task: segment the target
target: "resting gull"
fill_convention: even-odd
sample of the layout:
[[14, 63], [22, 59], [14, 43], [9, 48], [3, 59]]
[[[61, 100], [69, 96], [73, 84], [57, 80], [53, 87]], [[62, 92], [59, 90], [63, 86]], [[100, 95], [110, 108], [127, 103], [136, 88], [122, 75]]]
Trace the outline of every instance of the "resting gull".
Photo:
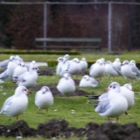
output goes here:
[[98, 86], [99, 82], [94, 78], [89, 76], [90, 75], [84, 75], [80, 81], [79, 86], [82, 87], [94, 87]]
[[76, 86], [74, 81], [70, 75], [69, 73], [65, 73], [61, 79], [59, 81], [57, 85], [57, 88], [59, 92], [63, 95], [67, 95], [72, 93], [76, 90]]

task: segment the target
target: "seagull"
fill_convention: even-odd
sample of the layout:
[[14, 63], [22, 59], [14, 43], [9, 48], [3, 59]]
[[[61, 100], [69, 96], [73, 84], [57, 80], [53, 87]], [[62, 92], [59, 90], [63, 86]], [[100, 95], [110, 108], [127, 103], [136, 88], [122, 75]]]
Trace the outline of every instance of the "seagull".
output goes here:
[[135, 60], [131, 60], [129, 63], [129, 65], [131, 66], [133, 73], [134, 71], [139, 79], [140, 77], [140, 71], [138, 67], [137, 68]]
[[103, 58], [96, 60], [96, 62], [92, 64], [89, 71], [89, 75], [92, 77], [96, 78], [100, 78], [104, 76], [105, 69], [104, 60]]
[[87, 70], [86, 69], [88, 68], [88, 64], [86, 58], [84, 56], [83, 59], [82, 57], [80, 61], [81, 71]]
[[36, 92], [35, 99], [35, 103], [38, 107], [40, 112], [41, 109], [46, 109], [47, 112], [48, 110], [48, 109], [52, 104], [53, 106], [54, 100], [54, 98], [52, 92], [51, 92], [49, 87], [47, 86], [43, 86], [40, 90]]
[[0, 68], [5, 69], [7, 68], [8, 64], [11, 60], [18, 60], [23, 61], [23, 59], [17, 55], [16, 56], [12, 55], [8, 58], [10, 59], [4, 60], [1, 62], [0, 63]]
[[56, 71], [56, 75], [60, 76], [61, 70], [62, 72], [63, 60], [64, 60], [63, 57], [58, 57], [57, 60], [58, 64], [57, 62]]
[[113, 63], [112, 63], [116, 70], [117, 69], [119, 72], [121, 69], [121, 62], [119, 58], [116, 58]]
[[30, 61], [32, 62], [26, 63], [28, 62], [25, 63], [27, 68], [28, 68], [28, 70], [33, 67], [38, 67], [36, 61], [34, 60]]
[[82, 87], [96, 87], [99, 83], [95, 78], [91, 77], [88, 75], [84, 75], [80, 81], [79, 86]]
[[38, 72], [37, 74], [38, 68], [39, 67], [37, 67], [33, 65], [31, 65], [33, 66], [29, 68], [29, 71], [22, 73], [24, 74], [19, 75], [16, 83], [18, 86], [22, 86], [21, 85], [26, 87], [30, 87], [35, 86], [38, 78]]
[[8, 62], [7, 69], [0, 74], [0, 79], [6, 79], [11, 80], [13, 75], [14, 70], [18, 65], [20, 62], [20, 60], [13, 58], [15, 57], [10, 57], [9, 64]]
[[130, 65], [128, 60], [124, 60], [126, 61], [123, 61], [121, 68], [121, 72], [124, 77], [130, 79], [138, 79], [140, 76], [137, 72], [135, 68], [131, 68], [133, 67]]
[[24, 62], [20, 62], [16, 68], [14, 69], [13, 76], [12, 75], [13, 82], [16, 82], [17, 80], [19, 75], [23, 74], [23, 73], [28, 71], [28, 68], [26, 67]]
[[74, 81], [71, 77], [69, 73], [65, 73], [61, 79], [59, 81], [56, 87], [61, 94], [63, 95], [67, 95], [72, 93], [76, 90], [76, 86]]
[[105, 74], [109, 76], [114, 76], [112, 77], [117, 76], [121, 74], [119, 70], [114, 67], [111, 61], [106, 61], [105, 66]]
[[63, 57], [64, 61], [65, 61], [69, 60], [70, 56], [69, 54], [65, 54]]
[[[68, 72], [68, 69], [70, 65], [70, 61], [72, 60], [68, 60], [65, 58], [61, 58], [63, 59], [59, 58], [61, 59], [58, 64], [57, 67], [57, 74], [61, 77], [63, 77], [64, 74]], [[60, 64], [59, 65], [59, 63], [60, 63]]]
[[71, 60], [69, 60], [70, 56], [69, 54], [66, 54], [62, 57], [60, 57], [57, 59], [58, 63], [56, 69], [56, 75], [61, 76], [59, 77], [64, 77], [62, 76], [66, 73], [68, 73], [68, 68], [69, 70]]
[[77, 58], [72, 59], [69, 63], [68, 70], [68, 72], [71, 74], [77, 74], [81, 72], [81, 67], [80, 60]]
[[99, 113], [100, 117], [101, 116], [110, 118], [115, 117], [116, 119], [117, 122], [119, 120], [119, 116], [126, 112], [128, 108], [128, 103], [126, 99], [121, 93], [121, 91], [119, 83], [115, 82], [113, 82], [109, 85], [108, 90], [108, 96], [102, 100], [100, 101], [99, 102], [97, 106], [95, 107], [95, 111]]
[[[134, 106], [135, 103], [134, 98], [134, 92], [132, 88], [132, 85], [129, 83], [128, 83], [124, 84], [124, 85], [120, 87], [120, 91], [121, 93], [126, 99], [128, 103], [128, 109], [129, 109]], [[100, 95], [94, 96], [89, 97], [89, 99], [101, 101], [104, 100], [104, 99], [109, 97], [109, 93], [107, 92], [105, 93]], [[126, 111], [125, 114], [128, 114]]]
[[27, 95], [29, 92], [29, 91], [26, 87], [22, 86], [20, 86], [16, 88], [14, 95], [13, 95], [10, 97], [6, 99], [0, 112], [0, 114], [4, 114], [9, 116], [16, 117], [17, 121], [18, 120], [18, 116], [22, 114], [26, 109], [28, 104], [28, 99]]
[[0, 62], [0, 68], [5, 69], [6, 69], [9, 62], [9, 60], [2, 60], [4, 61]]
[[[130, 83], [126, 83], [128, 84], [123, 84], [125, 85], [121, 86], [121, 93], [126, 99], [128, 103], [128, 109], [129, 109], [134, 106], [135, 103], [134, 92], [132, 89], [132, 85]], [[128, 115], [129, 115], [126, 110], [125, 114]]]

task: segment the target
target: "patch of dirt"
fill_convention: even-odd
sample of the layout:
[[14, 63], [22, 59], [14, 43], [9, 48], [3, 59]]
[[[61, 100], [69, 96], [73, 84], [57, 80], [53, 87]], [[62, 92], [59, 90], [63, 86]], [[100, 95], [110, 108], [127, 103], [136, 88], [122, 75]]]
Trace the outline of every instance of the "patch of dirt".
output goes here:
[[83, 138], [83, 137], [87, 140], [139, 140], [140, 136], [140, 129], [139, 129], [137, 124], [135, 123], [133, 123], [122, 125], [114, 123], [105, 123], [101, 125], [99, 125], [93, 122], [91, 122], [87, 124], [83, 127], [81, 128], [69, 127], [69, 123], [65, 120], [57, 120], [53, 119], [48, 122], [39, 124], [37, 128], [36, 129], [30, 128], [28, 124], [24, 121], [22, 120], [14, 123], [10, 125], [4, 126], [5, 125], [0, 125], [0, 136], [11, 137], [11, 136], [14, 137], [18, 138], [19, 137], [36, 137], [55, 138], [61, 137], [64, 138], [68, 138], [74, 136], [78, 138]]
[[51, 76], [55, 73], [54, 72], [53, 68], [47, 68], [49, 67], [45, 68], [41, 68], [38, 70], [38, 74], [41, 75], [47, 75]]
[[[49, 67], [45, 68], [42, 68], [38, 71], [39, 75], [46, 75], [50, 76], [55, 75], [55, 70], [54, 72], [53, 68], [47, 68]], [[54, 96], [62, 96], [62, 94], [58, 91], [56, 87], [58, 85], [55, 84], [53, 85], [49, 85], [49, 87], [52, 92]], [[69, 95], [70, 96], [87, 96], [87, 92], [80, 90], [76, 90], [75, 92]], [[37, 86], [33, 87], [33, 90], [37, 91], [40, 90], [41, 87], [45, 85], [36, 85]], [[76, 85], [79, 85], [80, 80], [75, 80], [77, 79], [74, 80]], [[81, 75], [82, 75], [85, 74], [84, 75], [88, 73], [86, 72], [82, 72], [84, 73], [78, 73]]]

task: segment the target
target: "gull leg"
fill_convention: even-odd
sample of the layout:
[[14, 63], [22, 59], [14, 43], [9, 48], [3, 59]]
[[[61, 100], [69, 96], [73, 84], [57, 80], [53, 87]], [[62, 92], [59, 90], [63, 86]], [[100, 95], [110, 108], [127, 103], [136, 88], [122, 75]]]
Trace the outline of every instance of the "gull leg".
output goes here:
[[16, 121], [20, 120], [19, 119], [18, 115], [16, 118]]
[[119, 117], [116, 117], [116, 121], [118, 124], [119, 120]]
[[128, 115], [130, 119], [132, 119], [132, 115], [127, 112], [125, 112], [125, 115]]
[[46, 114], [48, 114], [48, 108], [46, 108]]
[[41, 112], [41, 109], [39, 107], [37, 113], [38, 114], [42, 113]]

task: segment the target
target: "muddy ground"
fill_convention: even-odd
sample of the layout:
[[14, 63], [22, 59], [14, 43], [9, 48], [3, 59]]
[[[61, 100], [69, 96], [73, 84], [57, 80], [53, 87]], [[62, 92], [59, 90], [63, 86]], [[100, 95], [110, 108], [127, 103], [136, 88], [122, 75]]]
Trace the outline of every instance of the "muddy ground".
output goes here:
[[[68, 138], [74, 136], [78, 137], [76, 138], [78, 139], [83, 138], [87, 140], [140, 140], [140, 129], [137, 124], [138, 123], [133, 123], [122, 125], [115, 123], [105, 123], [101, 125], [99, 125], [93, 122], [90, 122], [83, 127], [81, 128], [70, 127], [68, 122], [65, 120], [56, 120], [52, 119], [52, 120], [46, 123], [39, 124], [37, 128], [36, 129], [30, 128], [28, 124], [23, 120], [21, 120], [10, 125], [0, 125], [0, 136], [11, 137], [17, 137], [15, 138], [20, 139], [23, 137], [41, 137], [57, 139], [57, 137]], [[41, 69], [40, 72], [41, 75], [53, 75], [54, 73], [53, 69], [49, 68], [45, 69]], [[48, 87], [50, 87], [53, 93], [57, 93], [58, 94], [53, 96], [61, 96], [61, 94], [57, 91], [56, 86], [57, 85], [52, 85]], [[85, 96], [88, 94], [83, 91], [79, 90], [77, 90], [72, 96], [78, 95], [81, 96]], [[36, 91], [37, 90], [43, 85], [41, 85], [36, 86], [38, 87], [34, 87]], [[80, 83], [76, 80], [76, 84]]]
[[83, 138], [87, 140], [139, 140], [140, 138], [140, 130], [137, 125], [136, 123], [132, 123], [124, 125], [122, 125], [115, 123], [105, 123], [101, 125], [99, 125], [93, 122], [90, 122], [83, 127], [81, 128], [69, 127], [69, 125], [67, 121], [65, 120], [52, 120], [47, 123], [43, 123], [38, 125], [37, 129], [30, 128], [26, 122], [22, 120], [16, 122], [11, 125], [6, 126], [2, 125], [0, 125], [0, 136], [21, 138], [24, 137], [40, 137], [51, 138], [56, 139], [60, 137], [63, 138], [68, 138], [74, 136], [80, 139], [81, 138]]

